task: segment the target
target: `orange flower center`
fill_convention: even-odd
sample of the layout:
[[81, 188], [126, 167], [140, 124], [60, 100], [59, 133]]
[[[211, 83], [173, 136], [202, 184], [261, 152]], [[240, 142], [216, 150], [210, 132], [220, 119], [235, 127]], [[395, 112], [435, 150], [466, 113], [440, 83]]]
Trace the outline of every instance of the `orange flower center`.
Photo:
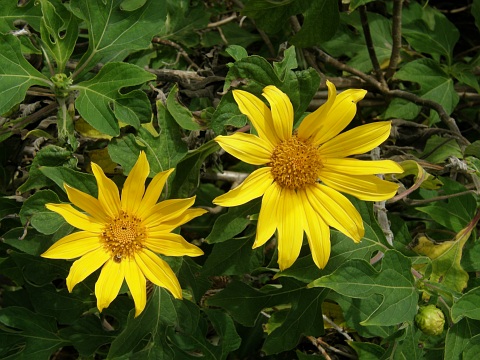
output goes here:
[[102, 240], [105, 248], [111, 255], [114, 261], [119, 262], [123, 259], [132, 257], [136, 251], [143, 247], [144, 240], [146, 239], [146, 228], [141, 223], [140, 219], [123, 211], [121, 211], [119, 215], [112, 220], [105, 227], [101, 235]]
[[282, 142], [274, 148], [270, 163], [272, 174], [276, 182], [281, 186], [290, 189], [300, 189], [304, 188], [308, 185], [313, 184], [318, 180], [318, 175], [319, 171], [322, 167], [322, 163], [317, 148], [304, 140], [299, 138], [294, 134], [291, 138]]

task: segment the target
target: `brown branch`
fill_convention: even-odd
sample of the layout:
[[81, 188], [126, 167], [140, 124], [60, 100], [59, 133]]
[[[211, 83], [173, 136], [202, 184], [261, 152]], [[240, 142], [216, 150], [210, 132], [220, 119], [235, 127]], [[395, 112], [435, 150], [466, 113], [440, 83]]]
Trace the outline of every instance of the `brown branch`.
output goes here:
[[388, 89], [387, 85], [380, 66], [375, 50], [369, 26], [367, 13], [365, 5], [359, 7], [359, 11], [361, 22], [362, 27], [367, 48], [374, 72], [378, 81], [381, 83], [384, 89]]
[[386, 79], [390, 79], [395, 72], [397, 66], [400, 59], [400, 51], [402, 43], [401, 34], [402, 36], [402, 6], [403, 0], [394, 0], [393, 8], [392, 27], [392, 50], [388, 68], [385, 75]]

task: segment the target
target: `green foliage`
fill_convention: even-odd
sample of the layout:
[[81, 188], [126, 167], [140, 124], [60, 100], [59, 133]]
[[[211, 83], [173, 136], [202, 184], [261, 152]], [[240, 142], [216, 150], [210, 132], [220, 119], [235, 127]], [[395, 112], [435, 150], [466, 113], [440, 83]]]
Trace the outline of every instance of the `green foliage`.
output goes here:
[[[330, 358], [387, 359], [475, 359], [480, 351], [480, 242], [478, 238], [480, 175], [480, 148], [478, 124], [480, 101], [478, 34], [480, 27], [480, 0], [450, 2], [350, 0], [340, 3], [333, 0], [250, 0], [240, 1], [138, 0], [0, 0], [0, 335], [0, 359], [80, 358], [85, 359], [313, 359]], [[266, 85], [274, 85], [288, 95], [294, 108], [294, 129], [327, 99], [325, 79], [332, 81], [340, 92], [352, 87], [369, 90], [349, 128], [382, 120], [393, 120], [390, 138], [373, 153], [353, 157], [391, 159], [401, 164], [405, 173], [383, 176], [401, 187], [391, 201], [370, 203], [347, 196], [362, 217], [365, 234], [358, 244], [332, 227], [330, 259], [322, 270], [314, 264], [306, 237], [298, 258], [289, 269], [278, 270], [277, 236], [253, 249], [263, 197], [227, 209], [212, 204], [213, 199], [241, 183], [257, 166], [242, 163], [221, 150], [214, 137], [238, 132], [257, 133], [232, 96], [234, 88], [249, 92], [268, 104], [262, 93]], [[120, 188], [143, 150], [150, 165], [147, 183], [158, 173], [174, 168], [160, 199], [195, 197], [195, 206], [209, 211], [174, 231], [203, 250], [203, 257], [164, 257], [178, 277], [184, 299], [175, 299], [168, 291], [149, 282], [146, 308], [136, 318], [132, 296], [124, 283], [111, 305], [99, 313], [95, 293], [98, 270], [68, 291], [65, 281], [74, 260], [45, 259], [41, 255], [54, 243], [77, 230], [61, 216], [47, 209], [45, 204], [69, 204], [65, 184], [97, 198], [99, 191], [90, 163], [97, 162]]]

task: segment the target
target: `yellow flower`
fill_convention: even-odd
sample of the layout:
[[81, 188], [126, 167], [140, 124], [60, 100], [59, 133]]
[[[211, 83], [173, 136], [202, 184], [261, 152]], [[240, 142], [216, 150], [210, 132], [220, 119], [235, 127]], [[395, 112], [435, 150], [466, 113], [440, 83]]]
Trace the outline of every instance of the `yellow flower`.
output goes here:
[[61, 215], [71, 225], [81, 230], [66, 236], [54, 244], [41, 256], [54, 259], [71, 259], [81, 257], [73, 263], [66, 281], [70, 293], [74, 286], [101, 267], [101, 271], [95, 286], [95, 291], [99, 312], [107, 307], [116, 297], [125, 278], [135, 304], [135, 317], [142, 312], [146, 304], [146, 278], [155, 284], [169, 290], [175, 298], [182, 299], [182, 290], [175, 274], [168, 264], [154, 253], [170, 256], [198, 256], [203, 254], [201, 249], [189, 243], [181, 236], [170, 231], [206, 212], [202, 209], [188, 209], [193, 205], [195, 198], [181, 199], [170, 199], [157, 203], [166, 181], [174, 169], [158, 173], [152, 180], [145, 192], [145, 185], [150, 169], [145, 153], [141, 152], [139, 158], [125, 181], [120, 199], [118, 188], [112, 180], [108, 178], [97, 164], [92, 163], [92, 170], [98, 185], [98, 199], [65, 184], [66, 191], [70, 201], [86, 213], [80, 212], [69, 204], [46, 204], [48, 209]]
[[356, 112], [356, 103], [365, 96], [366, 90], [350, 89], [337, 95], [334, 84], [327, 81], [329, 100], [319, 108], [305, 117], [297, 130], [293, 131], [293, 108], [288, 96], [274, 86], [265, 86], [263, 95], [270, 105], [270, 110], [259, 98], [245, 91], [234, 90], [233, 95], [240, 109], [250, 120], [259, 135], [238, 133], [228, 136], [219, 136], [214, 140], [226, 151], [244, 162], [255, 165], [267, 165], [252, 172], [240, 186], [214, 199], [215, 204], [228, 207], [240, 205], [263, 195], [254, 248], [263, 245], [277, 231], [279, 268], [283, 270], [291, 266], [299, 256], [305, 231], [315, 264], [320, 268], [326, 266], [331, 250], [329, 225], [357, 242], [365, 235], [361, 215], [341, 192], [350, 194], [362, 200], [375, 201], [385, 200], [394, 196], [398, 188], [397, 184], [379, 179], [375, 174], [384, 173], [400, 173], [404, 170], [391, 160], [365, 161], [347, 157], [371, 150], [386, 140], [390, 133], [391, 123], [386, 121], [363, 125], [338, 135], [352, 120]]

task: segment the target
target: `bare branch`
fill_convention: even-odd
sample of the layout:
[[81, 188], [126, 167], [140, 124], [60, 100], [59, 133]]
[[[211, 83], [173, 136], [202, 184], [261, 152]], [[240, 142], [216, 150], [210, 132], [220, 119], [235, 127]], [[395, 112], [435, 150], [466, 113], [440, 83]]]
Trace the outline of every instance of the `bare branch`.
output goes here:
[[394, 0], [393, 8], [392, 27], [392, 50], [388, 68], [387, 69], [385, 76], [388, 80], [392, 77], [395, 72], [397, 66], [400, 59], [400, 51], [402, 43], [401, 34], [402, 36], [401, 20], [402, 22], [402, 10], [403, 0]]

